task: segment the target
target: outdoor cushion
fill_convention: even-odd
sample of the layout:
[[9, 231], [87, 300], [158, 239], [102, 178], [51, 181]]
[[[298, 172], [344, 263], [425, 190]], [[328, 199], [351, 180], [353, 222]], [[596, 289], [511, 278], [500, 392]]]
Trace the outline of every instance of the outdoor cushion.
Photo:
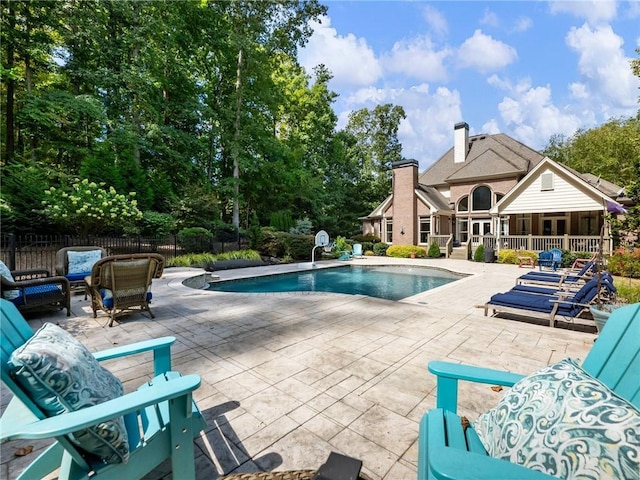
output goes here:
[[51, 297], [51, 301], [54, 302], [62, 295], [62, 291], [60, 285], [56, 284], [42, 284], [44, 285], [31, 286], [23, 288], [24, 296], [22, 291], [17, 290], [18, 296], [10, 300], [14, 305], [19, 306], [29, 303], [29, 297], [38, 297], [39, 300], [43, 300], [43, 304], [45, 297]]
[[612, 391], [597, 379], [586, 373], [577, 363], [570, 359], [565, 359], [518, 381], [494, 408], [480, 416], [474, 424], [474, 428], [490, 456], [502, 459], [567, 480], [582, 479], [637, 479], [640, 471], [640, 410]]
[[[13, 352], [8, 362], [10, 373], [46, 415], [53, 416], [96, 405], [123, 395], [123, 387], [119, 380], [99, 363], [91, 353], [69, 333], [52, 323], [45, 323], [26, 343]], [[82, 449], [99, 457], [107, 463], [120, 463], [128, 461], [129, 452], [128, 439], [123, 418], [119, 417], [73, 433], [70, 438]]]
[[[0, 261], [0, 276], [4, 277], [8, 281], [15, 284], [15, 281], [8, 267], [3, 263], [5, 262]], [[19, 297], [21, 291], [14, 289], [8, 290], [3, 291], [3, 297], [10, 300], [13, 300]]]
[[[107, 289], [101, 289], [100, 292], [104, 306], [109, 309], [113, 308], [114, 303], [113, 300], [113, 295], [111, 290]], [[149, 290], [146, 295], [146, 301], [149, 302], [152, 300], [152, 292]]]
[[67, 252], [68, 260], [68, 270], [67, 275], [83, 275], [78, 279], [83, 279], [85, 276], [90, 275], [93, 265], [102, 257], [102, 250], [74, 251], [70, 251]]

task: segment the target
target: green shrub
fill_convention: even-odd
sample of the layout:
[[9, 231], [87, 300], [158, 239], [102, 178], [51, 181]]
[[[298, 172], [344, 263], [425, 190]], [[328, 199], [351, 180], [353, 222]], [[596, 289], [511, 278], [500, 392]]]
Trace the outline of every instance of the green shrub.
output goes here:
[[440, 258], [441, 256], [440, 248], [437, 242], [433, 241], [430, 245], [426, 255], [430, 258]]
[[381, 242], [380, 241], [380, 237], [377, 236], [372, 234], [368, 234], [364, 235], [363, 234], [359, 234], [354, 236], [353, 235], [353, 239], [356, 243], [360, 243], [364, 245], [365, 243], [369, 243], [373, 244]]
[[607, 263], [607, 268], [612, 274], [630, 278], [640, 278], [640, 248], [636, 248], [628, 252], [627, 250], [621, 249], [616, 250], [613, 255], [610, 256]]
[[616, 297], [621, 300], [626, 300], [627, 304], [636, 303], [640, 302], [640, 284], [630, 282], [629, 279], [624, 279], [620, 282], [616, 277], [614, 284], [617, 289]]
[[369, 250], [373, 251], [373, 248], [375, 244], [372, 242], [361, 242], [363, 251], [367, 251]]
[[518, 257], [529, 257], [537, 260], [538, 255], [535, 252], [526, 250], [501, 249], [497, 255], [497, 262], [505, 264], [519, 264], [519, 260]]
[[215, 256], [215, 261], [226, 260], [262, 260], [260, 253], [256, 251], [251, 249], [246, 250], [238, 250], [221, 253]]
[[261, 254], [268, 257], [282, 258], [285, 254], [285, 245], [280, 235], [283, 232], [276, 232], [273, 227], [266, 227], [262, 229], [262, 240], [258, 249]]
[[177, 237], [179, 243], [184, 250], [188, 253], [193, 253], [204, 252], [209, 249], [214, 235], [208, 230], [202, 227], [188, 227], [190, 228], [185, 228], [179, 231]]
[[342, 236], [338, 236], [335, 240], [334, 245], [334, 249], [339, 256], [345, 252], [350, 252], [352, 251], [352, 247], [348, 240], [344, 237]]
[[588, 259], [592, 257], [594, 253], [586, 252], [571, 252], [566, 250], [562, 250], [563, 254], [562, 259], [562, 268], [569, 268], [572, 266], [576, 259]]
[[366, 256], [374, 256], [375, 254], [373, 250], [364, 250], [363, 255]]
[[296, 221], [296, 225], [290, 229], [290, 233], [300, 235], [308, 235], [312, 233], [313, 225], [309, 218], [305, 217], [304, 219], [300, 219]]
[[285, 244], [286, 254], [290, 256], [294, 260], [310, 260], [312, 250], [315, 244], [315, 237], [312, 235], [283, 234]]
[[484, 260], [484, 255], [485, 249], [483, 244], [480, 244], [476, 249], [473, 255], [473, 260], [476, 262], [483, 262]]
[[383, 242], [379, 242], [374, 244], [373, 247], [374, 254], [377, 256], [386, 256], [386, 250], [388, 249], [389, 245]]
[[145, 211], [142, 218], [139, 223], [139, 232], [142, 237], [166, 237], [174, 233], [176, 226], [176, 220], [171, 214], [152, 211]]
[[249, 241], [249, 247], [254, 250], [257, 250], [260, 246], [262, 242], [263, 236], [262, 229], [260, 226], [257, 214], [254, 211], [251, 218], [251, 223], [247, 233]]
[[426, 258], [426, 251], [421, 247], [413, 245], [391, 245], [386, 251], [386, 256], [398, 258], [410, 258], [412, 253], [413, 253], [416, 258]]
[[193, 253], [191, 254], [181, 255], [174, 258], [168, 261], [167, 264], [168, 267], [203, 267], [207, 263], [216, 261], [216, 255], [209, 253]]
[[272, 214], [270, 218], [270, 225], [274, 230], [278, 231], [289, 232], [294, 226], [294, 222], [290, 212], [286, 211], [280, 211]]

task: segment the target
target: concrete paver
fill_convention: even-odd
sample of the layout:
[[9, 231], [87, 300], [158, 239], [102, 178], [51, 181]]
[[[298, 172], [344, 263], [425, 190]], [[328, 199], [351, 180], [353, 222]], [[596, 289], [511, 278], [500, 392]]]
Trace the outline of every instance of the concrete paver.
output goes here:
[[[95, 351], [140, 340], [168, 335], [178, 338], [173, 348], [173, 368], [183, 373], [196, 373], [202, 377], [202, 386], [193, 394], [208, 423], [208, 429], [195, 441], [198, 478], [212, 480], [223, 474], [265, 470], [316, 469], [333, 450], [363, 460], [363, 470], [374, 480], [398, 480], [416, 477], [418, 422], [424, 412], [435, 405], [436, 379], [425, 370], [429, 360], [446, 360], [528, 373], [565, 357], [584, 358], [595, 338], [595, 329], [550, 328], [543, 314], [538, 324], [484, 316], [481, 307], [493, 293], [509, 290], [523, 270], [513, 265], [488, 264], [454, 260], [366, 258], [351, 263], [369, 265], [388, 263], [444, 268], [469, 275], [454, 283], [396, 302], [360, 296], [316, 293], [246, 294], [213, 292], [186, 287], [182, 281], [203, 274], [201, 269], [170, 268], [153, 284], [155, 320], [137, 312], [123, 318], [113, 328], [105, 327], [107, 318], [103, 313], [93, 320], [90, 304], [82, 295], [74, 295], [70, 319], [63, 312], [45, 313], [29, 321], [34, 330], [44, 322], [56, 322]], [[2, 445], [0, 478], [12, 480], [46, 443], [22, 441]], [[459, 411], [472, 419], [497, 402], [501, 395], [484, 386], [460, 384]], [[105, 363], [131, 391], [152, 374], [149, 354]], [[298, 264], [216, 272], [222, 279], [299, 270]], [[148, 479], [177, 478], [164, 463]], [[14, 457], [17, 448], [33, 443], [36, 451], [25, 457]], [[2, 408], [10, 397], [3, 387]], [[202, 276], [191, 283], [205, 285]], [[335, 262], [319, 262], [321, 268]]]

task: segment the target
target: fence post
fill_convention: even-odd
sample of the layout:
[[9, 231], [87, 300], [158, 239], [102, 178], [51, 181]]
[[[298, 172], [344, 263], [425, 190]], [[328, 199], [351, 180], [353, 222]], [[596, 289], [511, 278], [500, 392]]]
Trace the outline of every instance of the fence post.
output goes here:
[[569, 236], [568, 234], [564, 234], [563, 243], [564, 241], [564, 247], [562, 247], [566, 250], [571, 251], [570, 244]]
[[141, 237], [138, 233], [137, 238], [137, 253], [141, 253]]
[[11, 233], [13, 234], [9, 234], [9, 250], [8, 261], [9, 265], [8, 266], [9, 270], [16, 270], [16, 251], [17, 243], [16, 239], [15, 234]]

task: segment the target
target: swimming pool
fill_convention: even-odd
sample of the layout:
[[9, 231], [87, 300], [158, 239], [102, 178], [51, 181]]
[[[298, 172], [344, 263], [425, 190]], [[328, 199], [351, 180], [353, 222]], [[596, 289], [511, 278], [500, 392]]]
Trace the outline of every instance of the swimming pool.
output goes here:
[[462, 275], [443, 270], [425, 267], [405, 267], [383, 266], [368, 267], [364, 266], [346, 266], [340, 267], [317, 269], [291, 273], [216, 282], [212, 282], [207, 289], [213, 291], [245, 293], [294, 292], [327, 292], [371, 296], [391, 300], [399, 300], [452, 282], [464, 277]]

